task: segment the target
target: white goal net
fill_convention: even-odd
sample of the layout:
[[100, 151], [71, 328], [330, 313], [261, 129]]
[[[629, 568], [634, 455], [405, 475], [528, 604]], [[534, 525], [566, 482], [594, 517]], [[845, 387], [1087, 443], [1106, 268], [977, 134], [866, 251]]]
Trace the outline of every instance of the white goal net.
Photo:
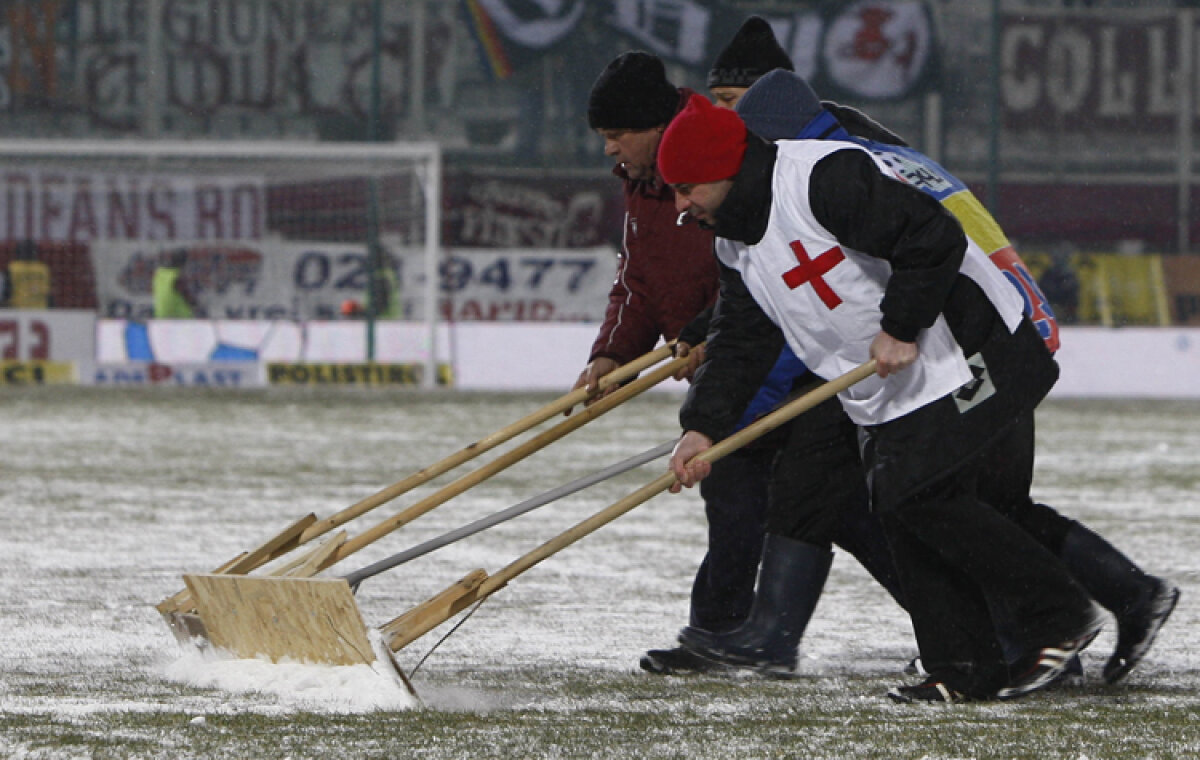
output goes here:
[[168, 259], [180, 260], [197, 304], [197, 317], [220, 320], [362, 320], [368, 360], [374, 360], [374, 331], [377, 323], [394, 320], [423, 323], [427, 361], [421, 384], [433, 383], [441, 201], [441, 153], [437, 143], [292, 143], [246, 142], [0, 140], [0, 266], [31, 240], [52, 270], [55, 307], [94, 309], [101, 318], [143, 321], [154, 318], [152, 284], [154, 269]]

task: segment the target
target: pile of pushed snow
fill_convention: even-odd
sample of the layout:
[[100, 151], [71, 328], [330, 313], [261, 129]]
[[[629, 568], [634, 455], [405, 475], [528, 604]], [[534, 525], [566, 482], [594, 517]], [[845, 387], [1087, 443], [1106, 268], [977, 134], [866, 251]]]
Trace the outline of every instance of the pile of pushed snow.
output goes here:
[[420, 707], [419, 700], [389, 666], [377, 661], [372, 665], [321, 665], [290, 662], [273, 663], [266, 659], [234, 659], [214, 650], [187, 649], [179, 659], [167, 665], [164, 674], [168, 679], [195, 687], [215, 689], [238, 693], [264, 693], [277, 697], [281, 705], [299, 710], [350, 713], [405, 710]]

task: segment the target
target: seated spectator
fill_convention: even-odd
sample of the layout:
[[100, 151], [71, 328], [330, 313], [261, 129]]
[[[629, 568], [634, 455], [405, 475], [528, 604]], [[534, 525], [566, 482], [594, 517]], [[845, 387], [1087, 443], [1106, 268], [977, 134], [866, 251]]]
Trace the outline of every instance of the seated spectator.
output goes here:
[[1038, 284], [1048, 301], [1060, 324], [1075, 324], [1078, 320], [1078, 313], [1080, 289], [1080, 282], [1072, 263], [1073, 253], [1072, 247], [1066, 244], [1056, 247], [1052, 254], [1052, 263], [1038, 279]]
[[9, 262], [3, 287], [4, 304], [12, 308], [23, 309], [47, 309], [51, 304], [51, 273], [47, 264], [39, 260], [37, 246], [34, 241], [27, 239], [17, 243], [14, 253], [14, 259]]

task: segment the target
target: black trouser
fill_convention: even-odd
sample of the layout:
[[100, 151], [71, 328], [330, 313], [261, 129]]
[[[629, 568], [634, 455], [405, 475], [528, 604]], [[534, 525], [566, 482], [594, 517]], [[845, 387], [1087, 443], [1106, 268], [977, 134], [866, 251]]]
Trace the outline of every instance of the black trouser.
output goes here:
[[902, 605], [900, 586], [881, 524], [869, 507], [870, 502], [857, 439], [857, 427], [846, 415], [837, 399], [833, 398], [805, 412], [789, 425], [786, 439], [776, 456], [772, 477], [767, 525], [767, 532], [825, 548], [834, 543], [852, 555]]
[[771, 465], [775, 452], [773, 448], [751, 446], [732, 453], [714, 463], [711, 474], [700, 483], [700, 492], [705, 504], [709, 536], [707, 552], [699, 567], [692, 587], [690, 621], [692, 626], [714, 631], [723, 631], [737, 626], [745, 619], [753, 602], [756, 576], [762, 549]]
[[736, 626], [748, 614], [752, 601], [766, 518], [766, 532], [825, 548], [835, 544], [852, 555], [902, 605], [900, 585], [880, 521], [871, 511], [857, 438], [857, 427], [849, 420], [835, 397], [806, 412], [758, 446], [740, 450], [714, 463], [712, 474], [700, 483], [709, 525], [709, 546], [694, 581], [691, 599], [691, 625], [718, 632]]
[[979, 499], [977, 479], [990, 446], [1011, 430], [977, 427], [970, 411], [961, 412], [952, 397], [946, 397], [891, 422], [865, 429], [864, 457], [877, 506], [898, 571], [925, 668], [955, 689], [975, 696], [990, 696], [1008, 680], [1006, 659], [997, 640], [995, 620], [1004, 620], [1005, 640], [1025, 655], [1080, 635], [1092, 616], [1092, 601], [1056, 557], [1019, 526]]
[[[979, 473], [979, 493], [980, 497], [1022, 528], [1033, 538], [1057, 557], [1061, 558], [1064, 540], [1075, 521], [1065, 517], [1049, 506], [1033, 502], [1031, 497], [1035, 452], [1034, 414], [1030, 412], [1018, 418], [1011, 430], [991, 447]], [[1012, 622], [998, 614], [994, 622], [1007, 657], [1011, 660], [1019, 655], [1011, 641], [1010, 629]]]
[[1018, 418], [1011, 432], [994, 445], [979, 473], [979, 491], [981, 498], [1019, 524], [1037, 540], [1056, 555], [1061, 556], [1064, 539], [1075, 522], [1048, 506], [1034, 502], [1031, 497], [1035, 452], [1035, 431], [1034, 414], [1030, 412]]

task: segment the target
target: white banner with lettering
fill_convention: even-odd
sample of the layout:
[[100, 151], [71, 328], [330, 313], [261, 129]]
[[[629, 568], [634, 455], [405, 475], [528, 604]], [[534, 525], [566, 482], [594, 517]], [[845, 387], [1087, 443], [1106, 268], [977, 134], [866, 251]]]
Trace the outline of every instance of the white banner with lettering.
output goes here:
[[[153, 318], [152, 280], [155, 268], [171, 251], [185, 251], [184, 276], [199, 303], [200, 316], [218, 319], [337, 319], [348, 300], [365, 305], [368, 276], [366, 247], [353, 244], [241, 240], [227, 243], [204, 241], [162, 243], [129, 241], [100, 241], [91, 245], [100, 315], [109, 318], [143, 320]], [[603, 246], [584, 249], [451, 249], [444, 252], [439, 264], [440, 319], [452, 321], [539, 321], [578, 322], [602, 320], [617, 265], [613, 249]], [[425, 262], [423, 250], [383, 246], [399, 289], [401, 319], [420, 319], [424, 311]]]

